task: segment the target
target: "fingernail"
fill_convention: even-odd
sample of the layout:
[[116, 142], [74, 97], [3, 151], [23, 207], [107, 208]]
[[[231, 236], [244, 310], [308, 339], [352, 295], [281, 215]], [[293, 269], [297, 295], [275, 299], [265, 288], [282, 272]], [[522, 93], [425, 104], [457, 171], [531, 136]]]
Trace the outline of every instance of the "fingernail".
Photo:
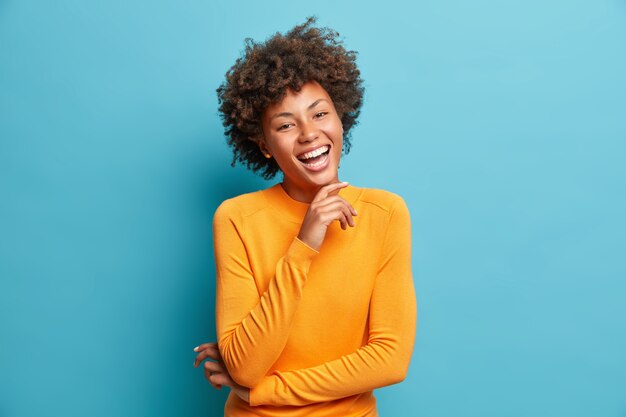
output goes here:
[[196, 346], [193, 350], [197, 352], [199, 348], [199, 346]]

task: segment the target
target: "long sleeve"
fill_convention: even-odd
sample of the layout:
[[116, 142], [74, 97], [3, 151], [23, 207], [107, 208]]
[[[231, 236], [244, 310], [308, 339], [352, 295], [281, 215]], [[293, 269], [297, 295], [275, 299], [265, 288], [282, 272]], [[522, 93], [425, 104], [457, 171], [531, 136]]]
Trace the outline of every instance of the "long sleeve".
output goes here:
[[317, 252], [294, 237], [286, 253], [277, 263], [275, 275], [264, 293], [260, 295], [254, 279], [243, 238], [245, 234], [245, 224], [239, 208], [234, 202], [226, 200], [216, 211], [213, 222], [215, 258], [217, 271], [216, 282], [216, 324], [218, 344], [224, 362], [233, 380], [243, 386], [252, 387], [260, 382], [280, 355], [288, 338], [293, 317], [300, 301], [310, 265]]
[[411, 268], [411, 229], [408, 209], [402, 199], [397, 198], [390, 211], [389, 222], [382, 249], [379, 269], [376, 277], [370, 302], [368, 343], [354, 352], [310, 368], [285, 371], [273, 371], [250, 390], [250, 406], [267, 405], [277, 406], [286, 405], [300, 406], [342, 398], [400, 382], [406, 377], [414, 345], [417, 317], [417, 307]]

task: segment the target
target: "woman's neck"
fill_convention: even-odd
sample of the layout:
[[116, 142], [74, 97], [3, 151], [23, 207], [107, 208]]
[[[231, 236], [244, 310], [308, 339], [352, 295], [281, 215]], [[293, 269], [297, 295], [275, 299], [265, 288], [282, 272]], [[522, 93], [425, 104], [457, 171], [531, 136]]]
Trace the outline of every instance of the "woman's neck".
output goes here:
[[[288, 181], [283, 180], [281, 185], [285, 192], [293, 199], [297, 201], [309, 204], [311, 203], [323, 185], [317, 186], [318, 185], [313, 185], [309, 187], [304, 187], [298, 186]], [[331, 183], [338, 182], [338, 178], [335, 178]]]

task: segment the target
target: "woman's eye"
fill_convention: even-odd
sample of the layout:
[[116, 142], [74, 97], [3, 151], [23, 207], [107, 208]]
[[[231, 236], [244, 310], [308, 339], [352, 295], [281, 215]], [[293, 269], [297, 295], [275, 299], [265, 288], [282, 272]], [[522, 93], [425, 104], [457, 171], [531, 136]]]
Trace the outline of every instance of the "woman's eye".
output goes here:
[[322, 117], [328, 113], [326, 112], [320, 112], [315, 115], [318, 118]]
[[280, 126], [279, 126], [278, 130], [281, 131], [279, 130], [283, 130], [291, 126], [289, 125], [291, 124], [284, 124]]

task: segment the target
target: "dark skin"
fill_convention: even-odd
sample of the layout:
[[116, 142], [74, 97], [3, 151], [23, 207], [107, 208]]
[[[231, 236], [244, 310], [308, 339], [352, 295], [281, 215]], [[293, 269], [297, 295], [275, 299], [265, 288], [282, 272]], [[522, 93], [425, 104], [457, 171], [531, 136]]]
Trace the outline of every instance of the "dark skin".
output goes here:
[[[345, 200], [337, 194], [340, 189], [345, 187], [349, 184], [345, 183], [333, 183], [320, 188], [314, 199], [311, 203], [303, 221], [298, 238], [314, 248], [319, 249], [324, 239], [327, 228], [333, 221], [340, 221], [343, 230], [355, 225], [352, 215], [356, 215], [354, 208]], [[194, 362], [196, 368], [204, 359], [204, 373], [206, 378], [215, 388], [220, 389], [224, 385], [229, 386], [233, 392], [249, 404], [250, 389], [236, 383], [231, 377], [223, 361], [216, 342], [203, 343], [194, 349], [198, 354]]]
[[[356, 226], [353, 217], [357, 215], [355, 208], [338, 194], [341, 189], [349, 185], [345, 182], [338, 182], [338, 170], [343, 130], [331, 98], [317, 82], [310, 82], [305, 84], [299, 93], [290, 91], [281, 102], [268, 107], [263, 116], [264, 139], [257, 141], [261, 151], [274, 156], [284, 175], [283, 188], [293, 199], [309, 203], [309, 207], [305, 215], [297, 237], [310, 247], [319, 251], [326, 235], [327, 229], [333, 221], [339, 221], [343, 230]], [[225, 384], [243, 400], [249, 403], [250, 389], [236, 383], [231, 377], [222, 359], [217, 343], [203, 343], [194, 349], [198, 354], [194, 363], [194, 368], [204, 361], [204, 371], [206, 379], [218, 390]], [[300, 163], [296, 156], [307, 150], [318, 148], [322, 146], [330, 146], [329, 162], [318, 170], [310, 170]], [[272, 119], [276, 113], [288, 115]]]
[[221, 389], [223, 385], [229, 386], [240, 398], [249, 403], [249, 389], [240, 385], [233, 381], [223, 361], [216, 342], [201, 344], [193, 350], [198, 353], [194, 362], [194, 367], [198, 367], [203, 360], [210, 359], [204, 362], [203, 368], [206, 379], [217, 389]]

